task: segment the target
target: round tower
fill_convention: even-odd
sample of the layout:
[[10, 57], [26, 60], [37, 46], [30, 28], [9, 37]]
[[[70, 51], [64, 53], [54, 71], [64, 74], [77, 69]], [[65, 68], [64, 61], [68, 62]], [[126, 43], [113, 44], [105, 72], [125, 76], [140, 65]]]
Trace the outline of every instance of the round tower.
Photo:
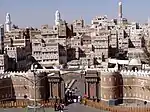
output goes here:
[[30, 79], [34, 82], [32, 83], [29, 81], [29, 94], [30, 100], [34, 100], [35, 98], [35, 92], [34, 83], [35, 81], [36, 83], [36, 100], [39, 101], [43, 99], [45, 99], [46, 95], [45, 97], [45, 89], [44, 84], [45, 80], [44, 82], [45, 78], [42, 78], [46, 76], [45, 75], [44, 73], [34, 73], [36, 74], [32, 73], [29, 75], [29, 79]]
[[101, 96], [102, 100], [107, 101], [115, 100], [114, 101], [114, 102], [119, 99], [120, 95], [121, 94], [119, 90], [120, 90], [119, 85], [120, 81], [119, 83], [120, 79], [119, 74], [118, 72], [101, 72]]

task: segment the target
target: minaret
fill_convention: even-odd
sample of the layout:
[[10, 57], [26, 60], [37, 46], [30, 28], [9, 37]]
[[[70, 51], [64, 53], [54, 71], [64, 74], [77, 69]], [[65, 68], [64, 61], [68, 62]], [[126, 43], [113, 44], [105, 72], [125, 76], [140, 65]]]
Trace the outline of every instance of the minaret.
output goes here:
[[123, 14], [122, 11], [122, 2], [120, 1], [118, 5], [119, 5], [119, 11], [118, 15], [119, 19], [122, 19]]
[[59, 25], [61, 21], [61, 15], [59, 11], [57, 10], [55, 14], [55, 25]]
[[9, 12], [8, 14], [7, 12], [5, 25], [6, 27], [6, 32], [10, 32], [11, 30], [11, 22], [12, 24], [11, 19]]

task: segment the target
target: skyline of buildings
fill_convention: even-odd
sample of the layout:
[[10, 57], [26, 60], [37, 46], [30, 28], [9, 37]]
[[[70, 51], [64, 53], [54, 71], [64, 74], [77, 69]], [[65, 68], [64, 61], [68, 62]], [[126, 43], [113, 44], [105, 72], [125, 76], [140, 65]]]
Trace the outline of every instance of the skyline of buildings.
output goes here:
[[[67, 24], [66, 20], [62, 20], [61, 13], [57, 10], [55, 14], [55, 21], [54, 19], [55, 24], [51, 28], [47, 25], [43, 25], [40, 29], [28, 28], [23, 29], [13, 25], [12, 23], [11, 16], [8, 12], [6, 15], [5, 30], [3, 34], [5, 36], [1, 40], [2, 44], [3, 52], [9, 56], [8, 60], [12, 63], [9, 58], [11, 58], [14, 63], [16, 67], [14, 70], [19, 70], [27, 68], [26, 65], [31, 62], [25, 58], [30, 55], [43, 67], [49, 67], [53, 65], [57, 66], [62, 65], [71, 64], [71, 61], [76, 61], [74, 66], [77, 66], [80, 61], [81, 66], [82, 65], [98, 67], [99, 66], [105, 66], [101, 63], [108, 61], [108, 58], [116, 58], [117, 54], [122, 52], [122, 59], [132, 59], [134, 53], [130, 48], [142, 49], [147, 43], [142, 41], [149, 38], [145, 34], [146, 30], [149, 34], [149, 32], [146, 28], [150, 26], [144, 26], [139, 24], [139, 23], [127, 21], [129, 20], [123, 17], [123, 5], [120, 1], [118, 4], [118, 19], [109, 20], [107, 16], [98, 16], [94, 17], [91, 21], [91, 25], [86, 25], [83, 19], [73, 21], [73, 24]], [[138, 55], [142, 60], [142, 51]], [[9, 70], [12, 70], [11, 66]]]
[[[42, 25], [40, 29], [29, 27], [23, 28], [13, 25], [13, 21], [9, 13], [6, 14], [6, 23], [0, 27], [0, 73], [1, 74], [0, 81], [5, 81], [9, 86], [0, 88], [3, 92], [0, 94], [0, 98], [3, 99], [7, 98], [24, 100], [24, 96], [27, 96], [27, 100], [33, 100], [34, 98], [31, 84], [28, 81], [21, 78], [16, 78], [16, 75], [22, 76], [23, 75], [28, 78], [36, 77], [38, 79], [43, 79], [44, 81], [38, 84], [37, 99], [41, 100], [46, 99], [52, 100], [56, 97], [62, 99], [66, 98], [65, 94], [68, 88], [64, 87], [70, 83], [75, 84], [71, 81], [76, 81], [73, 76], [77, 75], [79, 82], [83, 77], [82, 88], [83, 92], [82, 95], [86, 94], [91, 99], [95, 98], [115, 105], [125, 102], [130, 102], [134, 103], [139, 102], [150, 102], [150, 89], [149, 85], [150, 73], [150, 58], [149, 60], [150, 52], [150, 23], [143, 25], [137, 22], [130, 22], [124, 15], [124, 5], [120, 2], [118, 2], [118, 15], [117, 19], [109, 20], [107, 16], [96, 16], [91, 20], [91, 24], [87, 25], [83, 19], [74, 20], [72, 24], [68, 24], [66, 20], [62, 18], [61, 13], [57, 10], [54, 15], [55, 19], [53, 20], [55, 24], [51, 26], [47, 25]], [[33, 73], [35, 69], [32, 69], [36, 63], [36, 70], [37, 76]], [[68, 80], [69, 77], [73, 77]], [[13, 89], [13, 92], [9, 91]]]
[[[72, 8], [69, 6], [65, 8], [64, 7], [67, 2], [63, 3], [62, 4], [62, 8], [60, 5], [56, 5], [56, 3], [55, 2], [54, 6], [49, 5], [51, 6], [50, 10], [47, 6], [47, 4], [42, 10], [39, 5], [39, 10], [35, 5], [31, 10], [31, 6], [29, 5], [25, 6], [27, 7], [32, 11], [27, 11], [30, 13], [23, 12], [25, 11], [25, 7], [23, 11], [23, 9], [19, 7], [13, 8], [11, 6], [6, 9], [2, 6], [4, 5], [5, 6], [7, 2], [3, 4], [2, 3], [0, 14], [0, 23], [3, 23], [4, 21], [3, 19], [6, 14], [8, 11], [11, 15], [12, 13], [12, 20], [14, 23], [15, 24], [20, 26], [21, 27], [33, 26], [38, 28], [43, 24], [48, 24], [52, 25], [55, 23], [51, 21], [54, 19], [53, 13], [57, 10], [61, 11], [62, 17], [62, 18], [66, 20], [67, 22], [72, 23], [73, 19], [79, 19], [82, 17], [85, 21], [85, 22], [89, 24], [91, 19], [96, 15], [107, 15], [109, 19], [117, 18], [117, 13], [118, 7], [117, 9], [116, 5], [118, 1], [119, 0], [115, 1], [111, 2], [113, 1], [100, 1], [102, 2], [99, 7], [94, 7], [94, 9], [91, 5], [91, 9], [88, 5], [89, 9], [89, 13], [88, 13], [84, 11], [88, 8], [84, 6], [82, 11], [80, 5], [78, 9], [75, 7]], [[143, 4], [147, 3], [149, 1], [147, 1], [142, 4], [140, 4], [142, 8], [141, 7], [139, 12], [139, 2], [141, 1], [136, 1], [136, 4], [131, 1], [123, 1], [124, 7], [124, 17], [128, 18], [128, 20], [132, 21], [136, 21], [144, 23], [146, 22], [148, 17], [150, 17], [145, 13], [144, 12], [148, 12], [148, 7], [146, 10], [147, 5], [143, 6]], [[21, 17], [19, 17], [21, 11], [23, 13]], [[131, 8], [134, 4], [134, 8], [132, 10]], [[134, 12], [138, 11], [139, 13], [137, 14]], [[84, 2], [80, 2], [81, 5]], [[38, 12], [40, 13], [36, 13], [36, 9]], [[21, 6], [21, 3], [19, 1], [18, 4], [19, 4], [20, 3]], [[69, 9], [69, 11], [65, 11], [68, 9]], [[16, 0], [14, 3], [16, 3], [17, 4]], [[101, 4], [104, 4], [104, 6], [102, 5]], [[68, 5], [70, 3], [69, 1]], [[15, 10], [15, 12], [12, 11]], [[108, 5], [111, 4], [113, 5]], [[78, 10], [80, 9], [81, 11]], [[97, 3], [99, 3], [98, 1]], [[70, 5], [72, 5], [71, 3]], [[94, 10], [95, 8], [95, 12]], [[6, 10], [7, 12], [5, 12]], [[53, 1], [52, 2], [53, 4]], [[36, 6], [36, 3], [35, 4]], [[38, 4], [37, 5], [38, 7]], [[42, 11], [39, 11], [40, 10]], [[72, 16], [69, 16], [70, 15]], [[137, 17], [138, 16], [140, 17]], [[31, 18], [28, 18], [29, 17]]]

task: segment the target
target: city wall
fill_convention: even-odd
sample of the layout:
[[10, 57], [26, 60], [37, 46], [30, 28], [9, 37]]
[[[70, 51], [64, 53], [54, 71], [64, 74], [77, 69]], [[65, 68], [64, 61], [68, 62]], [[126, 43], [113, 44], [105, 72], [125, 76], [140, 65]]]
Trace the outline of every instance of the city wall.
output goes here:
[[[34, 73], [29, 71], [30, 72], [6, 72], [1, 74], [0, 79], [0, 101], [7, 100], [34, 100], [35, 95], [34, 82]], [[63, 83], [60, 82], [61, 87], [60, 87], [58, 83], [59, 83], [60, 76], [56, 74], [59, 72], [54, 71], [56, 76], [55, 77], [51, 76], [47, 77], [48, 73], [41, 71], [37, 71], [35, 75], [37, 76], [35, 77], [37, 82], [36, 83], [36, 100], [38, 101], [42, 100], [46, 100], [50, 98], [55, 98], [55, 97], [59, 98], [60, 96], [61, 90], [63, 90], [62, 85]], [[53, 89], [51, 88], [55, 88], [54, 87], [59, 89]], [[50, 74], [50, 71], [49, 72]], [[59, 80], [56, 80], [57, 79]], [[59, 82], [56, 82], [57, 81]]]
[[[85, 79], [88, 78], [87, 82], [84, 89], [86, 89], [85, 92], [90, 93], [86, 95], [94, 95], [94, 97], [92, 96], [88, 96], [91, 98], [97, 98], [103, 100], [103, 101], [118, 100], [121, 102], [131, 102], [135, 103], [136, 102], [145, 101], [150, 102], [150, 86], [149, 88], [150, 82], [150, 78], [149, 76], [150, 72], [141, 70], [137, 71], [132, 71], [126, 70], [122, 71], [112, 70], [96, 70], [97, 72], [89, 73], [91, 74], [86, 73]], [[6, 72], [0, 75], [0, 100], [15, 99], [24, 99], [33, 100], [34, 98], [34, 88], [33, 84], [25, 78], [19, 77], [19, 75], [22, 75], [30, 79], [33, 79], [34, 74], [31, 72]], [[62, 84], [63, 79], [61, 79], [61, 75], [59, 70], [55, 70], [53, 71], [57, 74], [48, 78], [48, 79], [44, 78], [40, 81], [37, 84], [37, 91], [36, 89], [37, 100], [41, 100], [43, 99], [50, 98], [61, 97], [60, 93], [65, 89], [63, 88], [64, 82]], [[47, 70], [45, 73], [43, 70], [39, 71], [38, 70], [39, 77], [36, 78], [39, 80], [43, 77], [48, 73], [52, 73], [52, 71], [53, 70]], [[95, 88], [94, 89], [90, 89], [91, 86], [91, 88]], [[88, 82], [89, 84], [89, 88], [88, 86]]]
[[[97, 70], [99, 73], [100, 81], [95, 83], [99, 83], [99, 91], [96, 91], [100, 93], [97, 96], [97, 98], [107, 102], [111, 100], [117, 101], [119, 103], [126, 102], [131, 103], [142, 102], [147, 101], [145, 102], [150, 102], [150, 75], [149, 77], [150, 71], [146, 71], [142, 70], [137, 71], [121, 70], [123, 71], [109, 70]], [[89, 96], [90, 98], [93, 96]], [[87, 73], [86, 75], [88, 75]], [[91, 78], [92, 80], [92, 77]]]

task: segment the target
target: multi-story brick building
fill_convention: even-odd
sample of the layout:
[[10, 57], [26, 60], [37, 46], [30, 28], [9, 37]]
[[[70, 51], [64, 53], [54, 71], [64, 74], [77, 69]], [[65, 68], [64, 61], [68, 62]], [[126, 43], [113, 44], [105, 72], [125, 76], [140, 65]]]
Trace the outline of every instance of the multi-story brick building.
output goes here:
[[93, 47], [96, 61], [98, 62], [101, 61], [99, 62], [103, 61], [107, 61], [106, 60], [108, 57], [109, 41], [110, 35], [110, 31], [106, 30], [99, 30], [95, 36], [91, 37]]
[[7, 55], [5, 51], [4, 53], [4, 25], [0, 25], [0, 72], [2, 72], [7, 71], [9, 67], [7, 66], [9, 66], [8, 63], [8, 55]]
[[42, 66], [47, 67], [54, 65], [58, 65], [57, 66], [60, 64], [59, 53], [60, 55], [59, 50], [59, 44], [56, 42], [54, 42], [52, 43], [48, 41], [44, 41], [44, 39], [40, 38], [36, 39], [32, 39], [32, 56], [34, 57], [36, 61], [40, 63]]

